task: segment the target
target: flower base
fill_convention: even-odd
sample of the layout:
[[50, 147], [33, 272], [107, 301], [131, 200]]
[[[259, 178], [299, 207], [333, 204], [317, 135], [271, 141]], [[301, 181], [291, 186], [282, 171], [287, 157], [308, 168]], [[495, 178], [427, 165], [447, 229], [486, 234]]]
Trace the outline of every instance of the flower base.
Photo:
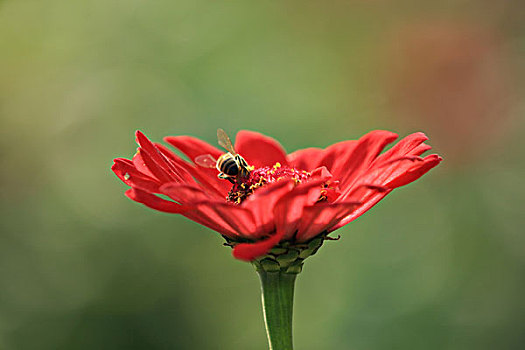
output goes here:
[[280, 272], [292, 274], [297, 274], [301, 272], [304, 260], [310, 256], [314, 255], [322, 245], [325, 240], [335, 240], [327, 236], [326, 232], [313, 239], [308, 242], [300, 243], [283, 242], [271, 249], [269, 253], [256, 259], [252, 263], [257, 271], [276, 272]]

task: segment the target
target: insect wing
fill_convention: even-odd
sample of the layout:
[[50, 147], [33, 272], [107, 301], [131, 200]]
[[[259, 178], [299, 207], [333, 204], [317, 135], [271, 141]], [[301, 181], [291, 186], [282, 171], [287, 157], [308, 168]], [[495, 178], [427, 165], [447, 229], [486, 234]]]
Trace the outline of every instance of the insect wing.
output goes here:
[[202, 167], [209, 168], [215, 168], [216, 164], [217, 161], [209, 154], [203, 154], [205, 155], [200, 155], [195, 158], [194, 161], [196, 164]]
[[223, 129], [219, 128], [217, 131], [217, 136], [219, 145], [224, 148], [232, 154], [236, 154], [230, 139], [226, 133]]

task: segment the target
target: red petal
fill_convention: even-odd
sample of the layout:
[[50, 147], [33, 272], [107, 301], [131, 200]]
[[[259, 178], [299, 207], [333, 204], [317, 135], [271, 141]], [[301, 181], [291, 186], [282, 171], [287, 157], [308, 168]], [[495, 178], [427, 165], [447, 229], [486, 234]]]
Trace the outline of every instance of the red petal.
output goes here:
[[189, 208], [170, 201], [165, 200], [158, 197], [152, 194], [141, 190], [136, 188], [131, 188], [125, 192], [126, 196], [131, 199], [135, 201], [143, 204], [152, 209], [168, 213], [183, 213], [189, 210]]
[[306, 241], [329, 229], [336, 224], [342, 219], [358, 208], [361, 203], [359, 202], [341, 202], [339, 203], [320, 203], [310, 206], [305, 207], [303, 213], [298, 229], [297, 238], [298, 241]]
[[[426, 157], [415, 164], [409, 161], [403, 161], [403, 165], [399, 164], [391, 170], [383, 169], [383, 172], [378, 171], [380, 179], [378, 178], [379, 183], [389, 189], [386, 191], [374, 191], [372, 187], [369, 191], [359, 189], [354, 189], [346, 196], [346, 200], [350, 200], [360, 198], [364, 203], [351, 214], [342, 220], [329, 231], [332, 231], [345, 225], [362, 215], [376, 204], [395, 188], [402, 186], [414, 181], [434, 167], [443, 159], [435, 154]], [[367, 179], [370, 179], [370, 175], [367, 175]]]
[[129, 186], [138, 188], [148, 192], [157, 193], [159, 192], [159, 187], [160, 185], [158, 181], [138, 171], [134, 166], [132, 162], [126, 159], [120, 158], [114, 159], [114, 163], [111, 169], [119, 178], [121, 180]]
[[175, 201], [184, 204], [189, 204], [212, 200], [212, 199], [206, 192], [199, 188], [193, 185], [176, 183], [168, 183], [160, 186], [160, 192], [166, 195]]
[[366, 183], [361, 184], [352, 186], [346, 193], [337, 198], [337, 202], [350, 201], [354, 201], [352, 202], [358, 201], [363, 203], [373, 194], [380, 192], [384, 192], [388, 190], [388, 188], [378, 185]]
[[370, 167], [370, 165], [387, 144], [393, 142], [397, 137], [397, 135], [388, 131], [377, 130], [369, 133], [360, 138], [357, 144], [347, 158], [336, 161], [341, 162], [343, 171], [340, 177], [334, 174], [340, 181], [340, 185], [343, 190], [352, 184], [356, 178]]
[[283, 235], [283, 231], [279, 234], [276, 234], [265, 240], [260, 241], [253, 243], [244, 243], [238, 244], [233, 248], [232, 255], [236, 258], [245, 261], [251, 261], [259, 257], [264, 255], [277, 244], [278, 244], [281, 239]]
[[320, 161], [324, 154], [324, 150], [320, 148], [309, 148], [305, 149], [298, 150], [286, 156], [289, 165], [297, 169], [303, 170], [310, 171], [318, 167]]
[[253, 214], [259, 232], [270, 232], [275, 230], [273, 210], [275, 203], [286, 193], [292, 190], [294, 183], [292, 180], [283, 180], [268, 185], [258, 190], [244, 201], [241, 206], [250, 210]]
[[180, 178], [175, 174], [171, 173], [167, 171], [152, 159], [149, 154], [142, 149], [139, 149], [140, 155], [146, 166], [155, 177], [161, 182], [170, 182], [174, 181], [178, 182], [182, 182]]
[[322, 179], [325, 181], [329, 180], [333, 177], [332, 175], [325, 166], [322, 166], [312, 171], [310, 180], [317, 179]]
[[199, 224], [209, 228], [219, 233], [224, 236], [234, 239], [238, 239], [238, 233], [234, 231], [229, 227], [225, 227], [218, 222], [211, 218], [206, 214], [199, 210], [195, 208], [193, 208], [182, 214], [185, 217]]
[[194, 174], [195, 179], [205, 187], [212, 189], [216, 192], [216, 194], [222, 198], [226, 198], [228, 193], [232, 186], [230, 182], [226, 180], [217, 178], [219, 177], [216, 176], [220, 173], [215, 169], [209, 169], [197, 166]]
[[281, 145], [277, 141], [272, 138], [253, 131], [241, 130], [236, 134], [235, 149], [248, 163], [256, 168], [267, 166], [272, 166], [278, 162], [283, 165], [287, 165], [286, 154]]
[[132, 161], [137, 170], [151, 177], [156, 179], [155, 175], [151, 172], [145, 164], [145, 163], [140, 153], [140, 147], [135, 154], [132, 159]]
[[345, 165], [343, 160], [347, 158], [351, 155], [357, 144], [357, 141], [353, 140], [339, 142], [328, 147], [323, 151], [323, 155], [319, 161], [318, 166], [321, 165], [326, 166], [330, 171], [336, 178], [341, 178], [347, 169], [343, 167]]
[[284, 232], [283, 238], [287, 239], [291, 239], [297, 228], [302, 216], [304, 207], [314, 204], [320, 196], [321, 186], [327, 179], [321, 178], [319, 179], [311, 180], [308, 182], [297, 185], [294, 189], [281, 197], [274, 206], [274, 213], [276, 232], [279, 233]]
[[[410, 182], [414, 181], [433, 167], [437, 165], [442, 159], [436, 155], [430, 155], [425, 158], [421, 158], [416, 156], [407, 156], [392, 160], [383, 164], [382, 166], [373, 168], [359, 179], [356, 183], [363, 183], [386, 187], [391, 189], [402, 186]], [[342, 198], [346, 198], [346, 194], [340, 197]]]
[[[211, 181], [209, 176], [196, 169], [193, 165], [183, 160], [176, 155], [170, 150], [166, 147], [160, 144], [156, 144], [160, 151], [171, 161], [178, 166], [182, 168], [193, 178], [197, 181], [203, 186], [205, 190], [216, 196], [221, 198], [225, 198], [226, 191], [223, 187], [225, 181], [217, 181], [218, 179], [215, 174], [211, 174]], [[189, 181], [188, 179], [187, 183], [192, 184], [196, 181]]]
[[184, 182], [183, 178], [176, 168], [169, 163], [168, 161], [156, 147], [142, 132], [138, 131], [136, 133], [137, 143], [142, 147], [139, 151], [146, 166], [157, 178], [163, 182], [177, 181], [178, 182]]
[[244, 208], [237, 207], [224, 202], [218, 202], [214, 200], [200, 188], [191, 185], [174, 183], [162, 185], [160, 191], [181, 204], [188, 204], [196, 209], [184, 215], [188, 218], [215, 230], [230, 237], [245, 236], [250, 238], [259, 237], [256, 233], [255, 225], [253, 217], [250, 211]]
[[417, 162], [423, 162], [422, 158], [414, 156], [407, 156], [395, 159], [382, 164], [381, 166], [376, 166], [370, 169], [359, 177], [352, 186], [346, 189], [337, 200], [339, 201], [348, 200], [362, 200], [356, 196], [367, 193], [368, 189], [363, 187], [377, 186], [386, 188], [385, 184], [394, 179], [414, 166]]
[[414, 166], [404, 174], [384, 185], [390, 188], [395, 188], [403, 186], [416, 180], [431, 169], [439, 164], [443, 159], [435, 153], [424, 158], [422, 162]]
[[429, 145], [425, 144], [421, 144], [412, 150], [411, 150], [409, 154], [412, 155], [418, 156], [431, 149], [433, 148]]
[[164, 142], [165, 141], [174, 147], [178, 149], [188, 157], [192, 161], [198, 156], [204, 154], [210, 154], [217, 159], [223, 152], [217, 148], [211, 145], [206, 142], [194, 137], [188, 136], [169, 136], [164, 138]]
[[390, 190], [382, 192], [374, 192], [374, 194], [368, 198], [369, 199], [360, 206], [349, 215], [344, 218], [338, 223], [328, 230], [330, 232], [342, 227], [354, 220], [363, 214], [371, 208], [386, 196], [386, 195], [392, 191]]
[[[193, 162], [196, 157], [204, 154], [208, 154], [217, 159], [220, 155], [224, 153], [217, 148], [197, 138], [189, 136], [170, 136], [164, 138], [165, 141], [181, 151], [184, 154]], [[204, 168], [199, 166], [195, 169], [201, 174], [201, 178], [205, 178], [207, 183], [213, 184], [213, 187], [217, 189], [224, 197], [232, 185], [227, 181], [216, 178], [219, 172], [215, 169]]]
[[203, 216], [214, 222], [216, 224], [238, 236], [251, 239], [258, 238], [259, 234], [256, 230], [256, 226], [252, 214], [248, 209], [222, 202], [212, 202], [209, 201], [195, 204], [195, 207], [201, 217]]
[[189, 183], [195, 183], [195, 179], [193, 177], [192, 172], [195, 171], [190, 163], [183, 160], [162, 144], [156, 143], [154, 145], [163, 156], [172, 168], [176, 169], [177, 173], [182, 177], [184, 182]]
[[400, 157], [408, 155], [413, 155], [412, 151], [419, 146], [424, 142], [428, 140], [428, 138], [425, 134], [421, 132], [417, 132], [407, 136], [401, 140], [390, 149], [378, 157], [374, 163], [377, 164], [394, 159]]

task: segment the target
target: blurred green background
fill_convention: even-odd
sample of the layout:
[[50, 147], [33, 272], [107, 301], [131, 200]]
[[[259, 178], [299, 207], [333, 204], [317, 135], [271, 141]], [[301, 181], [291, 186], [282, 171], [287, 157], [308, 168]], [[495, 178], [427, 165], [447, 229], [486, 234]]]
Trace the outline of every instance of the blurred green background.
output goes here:
[[234, 260], [216, 233], [178, 216], [160, 214], [132, 202], [122, 195], [126, 187], [109, 171], [113, 158], [135, 153], [134, 130], [140, 129], [157, 142], [165, 135], [192, 134], [215, 144], [215, 130], [221, 126], [233, 136], [240, 129], [256, 130], [276, 137], [289, 152], [299, 148], [325, 145], [358, 137], [372, 129], [388, 129], [404, 135], [422, 129], [445, 161], [419, 181], [393, 193], [367, 214], [339, 231], [343, 239], [328, 243], [306, 264], [296, 286], [295, 337], [296, 349], [522, 349], [525, 345], [525, 247], [524, 226], [525, 170], [524, 123], [525, 101], [525, 7], [521, 1], [398, 1], [376, 0], [332, 1], [274, 1], [0, 0], [1, 231], [0, 236], [0, 349], [267, 349], [257, 277], [250, 265]]

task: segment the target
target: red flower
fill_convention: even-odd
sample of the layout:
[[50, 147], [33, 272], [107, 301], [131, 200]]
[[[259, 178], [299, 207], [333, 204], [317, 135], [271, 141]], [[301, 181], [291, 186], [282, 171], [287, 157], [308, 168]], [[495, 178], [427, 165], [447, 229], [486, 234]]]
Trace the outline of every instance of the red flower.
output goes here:
[[[358, 140], [344, 141], [330, 146], [325, 149], [315, 148], [302, 149], [287, 155], [279, 143], [275, 140], [256, 132], [240, 131], [236, 136], [235, 149], [253, 168], [249, 176], [233, 185], [229, 182], [217, 177], [218, 171], [185, 161], [163, 145], [153, 143], [138, 130], [136, 135], [139, 148], [132, 160], [116, 158], [112, 169], [121, 180], [132, 188], [125, 192], [128, 197], [153, 209], [165, 212], [180, 214], [220, 233], [234, 246], [233, 255], [238, 259], [250, 261], [265, 254], [280, 242], [302, 243], [335, 230], [354, 220], [368, 210], [394, 189], [414, 181], [438, 164], [443, 159], [435, 153], [422, 158], [418, 156], [432, 148], [424, 143], [428, 138], [422, 133], [413, 133], [382, 154], [383, 148], [397, 138], [396, 134], [386, 131], [377, 130], [369, 133]], [[216, 158], [225, 152], [205, 142], [190, 136], [165, 137], [165, 141], [182, 152], [192, 161], [200, 155], [209, 154]], [[163, 195], [171, 200], [160, 198], [157, 194]]]

